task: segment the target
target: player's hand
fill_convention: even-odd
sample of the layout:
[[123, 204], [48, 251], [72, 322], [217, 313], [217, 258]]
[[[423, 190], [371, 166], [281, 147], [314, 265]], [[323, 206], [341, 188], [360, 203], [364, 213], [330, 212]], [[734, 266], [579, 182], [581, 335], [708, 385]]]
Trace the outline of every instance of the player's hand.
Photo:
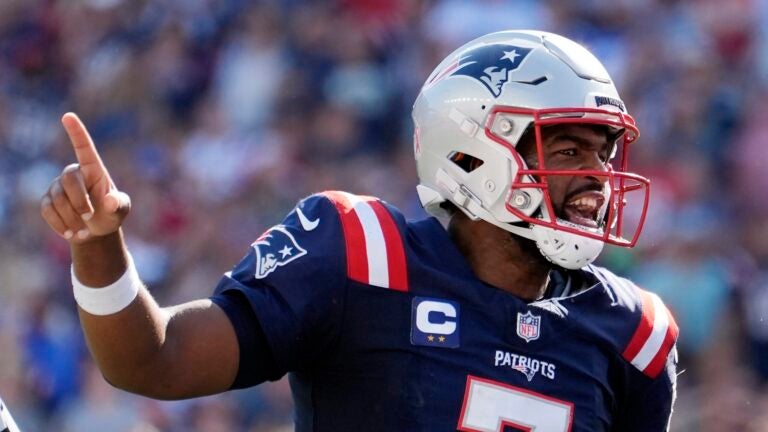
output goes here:
[[54, 179], [41, 201], [41, 215], [53, 230], [71, 243], [83, 243], [116, 232], [130, 209], [130, 197], [117, 189], [104, 165], [84, 124], [74, 113], [66, 113], [61, 120], [73, 147], [77, 162], [64, 168], [60, 176]]

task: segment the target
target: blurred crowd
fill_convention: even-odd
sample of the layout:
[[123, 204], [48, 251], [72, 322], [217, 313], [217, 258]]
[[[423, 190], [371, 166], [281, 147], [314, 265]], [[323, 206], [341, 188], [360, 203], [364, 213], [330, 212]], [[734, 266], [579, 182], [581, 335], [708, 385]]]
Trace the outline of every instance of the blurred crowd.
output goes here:
[[278, 221], [301, 198], [318, 190], [339, 189], [380, 196], [413, 217], [423, 216], [415, 191], [416, 177], [412, 156], [410, 107], [424, 79], [444, 55], [475, 36], [511, 27], [554, 31], [586, 44], [606, 64], [642, 134], [634, 148], [630, 167], [653, 179], [651, 210], [641, 242], [635, 250], [609, 249], [600, 261], [662, 296], [681, 326], [679, 394], [672, 431], [768, 431], [768, 81], [768, 1], [753, 0], [649, 0], [324, 0], [1, 0], [0, 5], [0, 303], [0, 393], [24, 431], [292, 431], [292, 404], [285, 380], [218, 396], [178, 402], [159, 402], [127, 394], [107, 385], [87, 354], [71, 293], [68, 245], [49, 230], [39, 216], [39, 199], [51, 181], [74, 156], [58, 122], [62, 113], [75, 110], [85, 120], [117, 185], [132, 196], [133, 210], [125, 225], [127, 240], [141, 274], [162, 306], [209, 296], [221, 274], [233, 266], [262, 231]]

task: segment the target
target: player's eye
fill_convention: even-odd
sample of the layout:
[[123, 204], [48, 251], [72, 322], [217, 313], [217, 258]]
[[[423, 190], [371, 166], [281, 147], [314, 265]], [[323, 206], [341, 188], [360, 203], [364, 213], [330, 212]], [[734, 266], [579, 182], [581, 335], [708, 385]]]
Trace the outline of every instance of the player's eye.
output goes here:
[[559, 154], [561, 154], [565, 156], [576, 156], [577, 152], [578, 151], [574, 148], [570, 148], [566, 149], [562, 149], [557, 152]]

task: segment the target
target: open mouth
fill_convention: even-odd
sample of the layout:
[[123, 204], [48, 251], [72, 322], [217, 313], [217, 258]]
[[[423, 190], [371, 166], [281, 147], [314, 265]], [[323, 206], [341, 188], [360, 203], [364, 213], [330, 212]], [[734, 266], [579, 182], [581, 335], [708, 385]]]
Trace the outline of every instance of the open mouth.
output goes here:
[[590, 191], [578, 194], [570, 199], [564, 206], [564, 212], [567, 220], [575, 224], [591, 228], [598, 228], [600, 220], [602, 217], [602, 210], [606, 201], [605, 197], [602, 193], [595, 191]]

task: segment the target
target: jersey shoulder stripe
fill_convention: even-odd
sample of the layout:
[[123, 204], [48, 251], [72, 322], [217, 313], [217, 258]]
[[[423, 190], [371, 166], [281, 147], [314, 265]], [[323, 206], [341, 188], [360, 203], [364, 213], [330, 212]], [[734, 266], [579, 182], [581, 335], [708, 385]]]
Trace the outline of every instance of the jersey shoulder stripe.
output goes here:
[[637, 288], [636, 291], [640, 298], [641, 318], [633, 335], [623, 353], [623, 357], [646, 375], [655, 379], [663, 369], [668, 355], [672, 349], [677, 338], [679, 330], [671, 314], [656, 294]]
[[345, 240], [348, 277], [357, 282], [404, 292], [408, 291], [407, 264], [402, 236], [391, 213], [380, 200], [374, 197], [356, 195], [339, 191], [327, 191], [320, 193], [333, 203], [339, 215]]
[[[679, 330], [670, 312], [657, 295], [642, 289], [626, 278], [620, 277], [601, 267], [591, 265], [585, 268], [588, 280], [590, 275], [603, 287], [610, 305], [609, 310], [620, 312], [612, 318], [618, 327], [625, 330], [617, 332], [613, 342], [624, 359], [647, 376], [655, 379], [665, 367], [667, 357], [673, 348], [678, 335]], [[628, 326], [620, 323], [627, 322]], [[629, 319], [625, 314], [630, 314]]]

